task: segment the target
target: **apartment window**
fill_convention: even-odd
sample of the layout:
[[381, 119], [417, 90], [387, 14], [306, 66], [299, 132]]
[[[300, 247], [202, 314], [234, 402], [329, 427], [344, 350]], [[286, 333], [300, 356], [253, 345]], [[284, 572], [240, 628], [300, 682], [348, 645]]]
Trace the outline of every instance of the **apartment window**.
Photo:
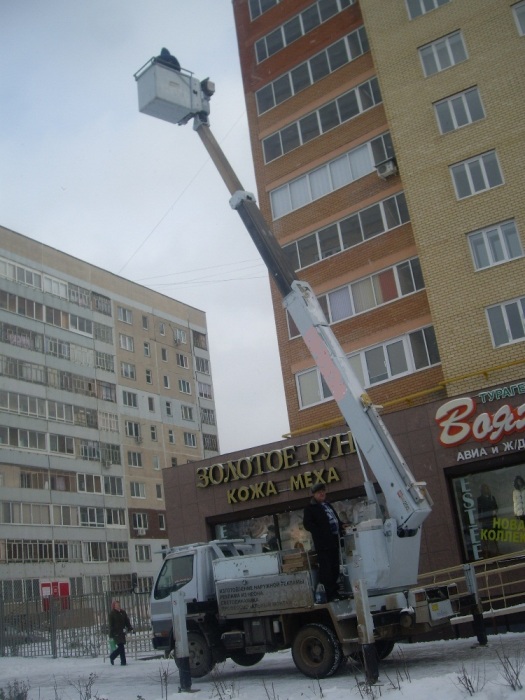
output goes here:
[[108, 495], [120, 496], [124, 495], [122, 477], [106, 476], [104, 478], [104, 493]]
[[74, 455], [75, 452], [74, 447], [74, 440], [72, 437], [68, 437], [61, 435], [50, 434], [50, 451], [52, 452], [71, 455]]
[[136, 530], [137, 529], [141, 529], [148, 530], [148, 517], [147, 513], [142, 513], [132, 513], [132, 528]]
[[104, 511], [102, 508], [86, 507], [80, 507], [80, 525], [86, 527], [104, 527], [105, 524], [104, 519]]
[[144, 356], [149, 357], [151, 356], [151, 350], [150, 343], [148, 342], [144, 342]]
[[471, 233], [468, 237], [475, 268], [477, 270], [488, 268], [523, 256], [523, 251], [520, 239], [515, 222], [511, 220]]
[[192, 336], [193, 334], [193, 343], [195, 347], [205, 351], [208, 349], [207, 342], [207, 338], [206, 334], [197, 331], [193, 331]]
[[126, 436], [140, 438], [141, 433], [140, 428], [140, 423], [131, 421], [125, 421], [125, 430]]
[[487, 315], [494, 346], [497, 347], [514, 343], [525, 339], [525, 297], [522, 297], [487, 308]]
[[202, 424], [203, 423], [210, 425], [216, 425], [215, 412], [213, 409], [201, 407], [200, 412]]
[[102, 494], [102, 484], [101, 477], [97, 475], [86, 474], [82, 473], [77, 473], [77, 488], [78, 492], [87, 493], [95, 493]]
[[188, 368], [188, 359], [185, 355], [180, 353], [176, 353], [176, 361], [177, 365], [184, 368]]
[[394, 156], [390, 134], [386, 133], [370, 141], [279, 187], [271, 191], [270, 195], [273, 220], [277, 219], [341, 188], [373, 172], [376, 164]]
[[301, 146], [324, 133], [355, 117], [382, 102], [377, 77], [372, 79], [342, 95], [335, 100], [326, 104], [317, 110], [284, 127], [279, 131], [264, 139], [262, 143], [265, 161], [267, 163]]
[[181, 408], [182, 419], [185, 420], [189, 421], [193, 421], [194, 420], [193, 413], [193, 407], [186, 405], [182, 405]]
[[199, 357], [198, 356], [194, 359], [196, 359], [196, 368], [198, 372], [205, 374], [210, 374], [210, 364], [208, 359]]
[[175, 444], [175, 435], [173, 430], [169, 428], [168, 433], [168, 442], [171, 444]]
[[256, 92], [257, 110], [260, 115], [280, 104], [333, 72], [344, 65], [354, 60], [369, 50], [368, 41], [364, 27], [362, 26], [357, 29], [290, 71], [282, 75]]
[[188, 432], [184, 432], [184, 442], [185, 446], [195, 448], [196, 446], [196, 438], [195, 434]]
[[148, 330], [149, 326], [149, 321], [148, 316], [144, 315], [142, 315], [142, 327], [144, 330]]
[[302, 36], [355, 2], [355, 0], [318, 0], [301, 13], [293, 17], [284, 24], [278, 27], [255, 43], [256, 61], [261, 62], [279, 51]]
[[154, 397], [150, 397], [152, 396], [148, 397], [148, 410], [152, 412], [155, 411], [155, 404]]
[[152, 384], [152, 370], [150, 369], [146, 369], [145, 371], [145, 375], [146, 383], [151, 384]]
[[166, 332], [165, 328], [165, 324], [164, 322], [160, 322], [159, 325], [159, 332], [161, 336], [165, 336], [165, 332]]
[[126, 512], [124, 509], [110, 508], [106, 508], [106, 524], [109, 526], [126, 526]]
[[125, 362], [121, 362], [121, 373], [122, 377], [133, 380], [137, 379], [136, 378], [136, 369], [134, 364], [129, 363]]
[[142, 460], [142, 455], [140, 452], [132, 451], [128, 451], [127, 456], [127, 460], [128, 466], [133, 467], [143, 467]]
[[158, 520], [159, 530], [163, 530], [162, 531], [166, 530], [166, 525], [165, 516], [163, 513], [159, 513], [158, 516]]
[[189, 381], [181, 379], [179, 379], [178, 382], [179, 392], [187, 394], [191, 394], [191, 386]]
[[162, 361], [167, 362], [168, 360], [168, 352], [167, 348], [161, 348], [161, 359]]
[[169, 389], [170, 387], [170, 383], [169, 376], [167, 375], [163, 375], [163, 384], [164, 388]]
[[[146, 498], [146, 493], [145, 484], [141, 482], [135, 482], [131, 481], [130, 484], [130, 494], [132, 498]], [[134, 514], [133, 518], [136, 515]]]
[[123, 307], [118, 306], [117, 308], [118, 320], [128, 324], [132, 324], [133, 320], [132, 311]]
[[425, 76], [430, 76], [466, 60], [467, 54], [463, 38], [461, 32], [457, 31], [420, 48], [419, 52]]
[[131, 392], [127, 391], [122, 391], [123, 403], [124, 406], [133, 407], [138, 407], [138, 398], [136, 393]]
[[170, 401], [166, 401], [165, 405], [166, 409], [166, 415], [168, 416], [172, 416], [172, 405]]
[[518, 29], [520, 35], [523, 36], [525, 35], [525, 0], [514, 5], [513, 6], [513, 11], [515, 19]]
[[288, 245], [283, 248], [294, 270], [299, 270], [356, 245], [410, 221], [404, 193], [402, 192], [347, 217]]
[[84, 318], [74, 314], [70, 314], [70, 330], [75, 331], [81, 334], [92, 336], [93, 334], [93, 324], [91, 320]]
[[209, 399], [213, 399], [212, 388], [210, 384], [202, 382], [198, 382], [198, 391], [199, 397]]
[[160, 468], [160, 460], [158, 455], [153, 455], [152, 457], [152, 461], [153, 469], [155, 470], [159, 470]]
[[187, 335], [186, 330], [177, 328], [174, 332], [174, 340], [176, 345], [182, 344], [186, 344], [187, 342]]
[[250, 14], [252, 21], [276, 5], [281, 1], [279, 0], [249, 0], [249, 4]]
[[151, 426], [150, 427], [150, 436], [152, 441], [157, 441], [157, 427], [153, 425]]
[[152, 560], [151, 549], [151, 545], [145, 545], [141, 544], [139, 545], [135, 545], [135, 549], [136, 559], [137, 562], [151, 562]]
[[450, 167], [451, 173], [458, 200], [492, 188], [502, 184], [503, 180], [495, 150], [486, 153], [467, 160]]
[[203, 433], [203, 442], [204, 450], [209, 451], [218, 451], [218, 441], [216, 435], [208, 434]]
[[423, 15], [443, 5], [447, 4], [451, 0], [406, 0], [408, 12], [410, 19], [413, 19], [421, 15]]
[[[366, 387], [413, 373], [439, 363], [440, 359], [433, 327], [429, 326], [415, 331], [373, 347], [365, 349], [348, 357], [351, 366], [361, 386]], [[324, 402], [332, 398], [331, 392], [316, 367], [296, 375], [297, 388], [300, 406], [304, 408]]]
[[90, 562], [108, 562], [107, 546], [105, 542], [82, 542], [83, 550], [83, 561], [87, 563]]
[[133, 337], [123, 334], [119, 334], [120, 347], [125, 350], [132, 352], [134, 351], [134, 341]]
[[160, 484], [156, 484], [156, 495], [157, 499], [162, 499], [162, 485]]
[[434, 106], [440, 130], [442, 134], [455, 130], [484, 118], [485, 116], [478, 89], [479, 88], [475, 87], [452, 96], [435, 104]]
[[178, 465], [177, 458], [175, 457], [171, 457], [171, 465], [172, 467], [176, 467]]

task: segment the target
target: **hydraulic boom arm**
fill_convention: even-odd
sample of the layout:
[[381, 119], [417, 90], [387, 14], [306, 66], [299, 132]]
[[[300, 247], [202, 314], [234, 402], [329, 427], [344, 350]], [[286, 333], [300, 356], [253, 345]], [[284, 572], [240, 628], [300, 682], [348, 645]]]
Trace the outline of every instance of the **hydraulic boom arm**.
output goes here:
[[[214, 89], [208, 80], [199, 83], [189, 72], [166, 68], [153, 59], [135, 74], [139, 89], [139, 107], [141, 111], [177, 124], [184, 124], [194, 118], [194, 127], [222, 177], [231, 195], [230, 205], [237, 211], [283, 297], [283, 303], [302, 336], [352, 433], [354, 439], [384, 493], [390, 517], [396, 520], [399, 535], [409, 535], [415, 532], [430, 513], [431, 503], [424, 484], [416, 481], [369, 398], [360, 385], [311, 288], [306, 282], [299, 281], [256, 204], [254, 196], [246, 192], [211, 132], [208, 121], [209, 101]], [[170, 90], [169, 82], [176, 87]]]

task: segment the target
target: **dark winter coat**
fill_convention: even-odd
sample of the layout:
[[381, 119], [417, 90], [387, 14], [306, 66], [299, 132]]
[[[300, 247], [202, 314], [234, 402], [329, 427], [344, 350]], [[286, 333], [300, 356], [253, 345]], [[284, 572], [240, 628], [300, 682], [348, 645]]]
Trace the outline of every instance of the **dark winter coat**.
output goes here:
[[[339, 538], [344, 535], [344, 527], [335, 510], [329, 503], [319, 503], [313, 498], [304, 510], [303, 521], [304, 528], [311, 533], [314, 545], [314, 548], [317, 552], [329, 549], [335, 549], [339, 547]], [[330, 522], [325, 510], [324, 506], [330, 508], [337, 520], [339, 528], [339, 534], [333, 534], [330, 527]]]
[[109, 637], [113, 639], [118, 644], [126, 644], [126, 631], [132, 631], [132, 626], [128, 617], [125, 611], [121, 609], [121, 610], [112, 609], [109, 615]]

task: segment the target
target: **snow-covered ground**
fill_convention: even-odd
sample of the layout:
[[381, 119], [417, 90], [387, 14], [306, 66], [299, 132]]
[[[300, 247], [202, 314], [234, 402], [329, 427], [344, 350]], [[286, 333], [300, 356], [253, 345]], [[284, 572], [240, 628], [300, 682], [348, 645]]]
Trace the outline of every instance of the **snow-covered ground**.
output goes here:
[[[505, 679], [505, 666], [519, 670], [525, 661], [525, 636], [518, 632], [489, 637], [488, 647], [480, 647], [475, 638], [437, 642], [398, 645], [381, 666], [379, 683], [372, 688], [366, 686], [362, 670], [348, 664], [334, 677], [318, 681], [307, 678], [297, 671], [288, 652], [269, 654], [256, 666], [249, 668], [239, 667], [229, 660], [217, 667], [213, 674], [192, 682], [192, 691], [198, 691], [200, 700], [216, 698], [220, 700], [335, 700], [341, 698], [355, 698], [393, 700], [457, 700], [472, 696], [477, 700], [502, 700], [523, 697], [524, 691], [516, 693]], [[0, 695], [13, 700], [15, 696], [8, 694], [8, 685], [16, 682], [30, 687], [26, 700], [174, 700], [179, 694], [179, 674], [174, 662], [158, 658], [137, 659], [128, 657], [128, 666], [110, 665], [107, 658], [64, 659], [8, 657], [0, 658]], [[520, 680], [525, 686], [525, 669]], [[471, 681], [472, 694], [465, 686]], [[161, 681], [167, 677], [167, 689]]]

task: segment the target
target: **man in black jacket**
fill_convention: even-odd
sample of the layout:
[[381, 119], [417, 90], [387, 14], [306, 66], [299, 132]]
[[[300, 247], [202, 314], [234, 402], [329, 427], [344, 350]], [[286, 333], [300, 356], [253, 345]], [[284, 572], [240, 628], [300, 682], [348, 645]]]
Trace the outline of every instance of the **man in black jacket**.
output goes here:
[[328, 602], [337, 598], [338, 582], [340, 571], [340, 562], [339, 558], [340, 546], [340, 537], [344, 535], [344, 527], [335, 510], [326, 500], [326, 488], [324, 484], [318, 483], [311, 488], [312, 498], [304, 510], [303, 521], [304, 528], [311, 533], [317, 557], [319, 568], [319, 583], [324, 585]]

